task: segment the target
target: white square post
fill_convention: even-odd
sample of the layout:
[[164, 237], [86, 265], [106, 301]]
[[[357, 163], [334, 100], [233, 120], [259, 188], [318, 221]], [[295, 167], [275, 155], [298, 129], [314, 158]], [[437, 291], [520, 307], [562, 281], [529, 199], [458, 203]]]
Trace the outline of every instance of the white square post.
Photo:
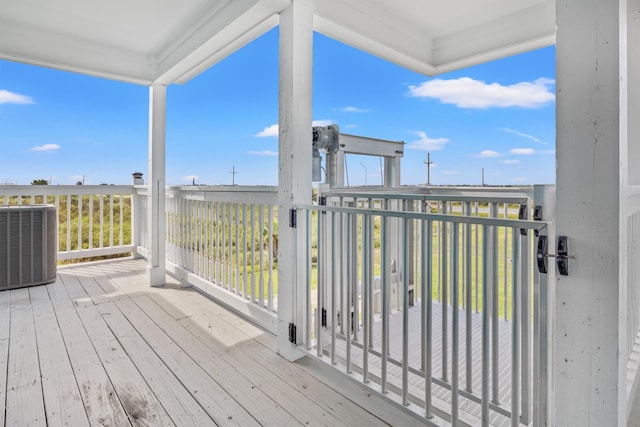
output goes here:
[[[296, 360], [302, 355], [289, 340], [289, 323], [296, 323], [298, 316], [296, 310], [303, 310], [302, 304], [296, 301], [304, 291], [304, 267], [306, 260], [300, 256], [303, 248], [296, 248], [296, 229], [289, 226], [289, 211], [299, 204], [310, 204], [312, 187], [312, 101], [313, 17], [311, 9], [300, 1], [294, 0], [288, 8], [281, 12], [280, 19], [279, 68], [279, 153], [278, 226], [279, 242], [278, 267], [278, 353], [289, 360]], [[303, 330], [302, 325], [297, 325], [298, 332]]]
[[151, 286], [160, 286], [165, 284], [166, 280], [165, 227], [165, 166], [166, 132], [166, 85], [154, 84], [149, 89], [149, 135], [148, 174], [147, 227], [148, 245], [147, 260], [148, 258], [147, 278]]
[[[626, 292], [624, 273], [627, 258], [625, 204], [627, 129], [627, 40], [627, 0], [558, 0], [556, 5], [557, 33], [557, 189], [556, 193], [557, 235], [568, 237], [569, 255], [575, 256], [575, 260], [569, 260], [569, 276], [557, 275], [554, 343], [555, 425], [579, 425], [583, 426], [626, 425], [626, 387], [624, 379], [626, 356], [621, 348], [626, 330], [626, 305], [622, 303]], [[550, 242], [550, 253], [556, 253], [556, 242]]]

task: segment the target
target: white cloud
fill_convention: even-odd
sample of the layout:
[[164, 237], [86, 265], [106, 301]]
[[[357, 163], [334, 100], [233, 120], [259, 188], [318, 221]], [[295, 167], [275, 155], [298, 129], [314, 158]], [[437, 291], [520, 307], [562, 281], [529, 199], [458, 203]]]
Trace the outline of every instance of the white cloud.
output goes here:
[[312, 121], [312, 126], [321, 126], [325, 127], [334, 124], [334, 120], [330, 119], [325, 119], [323, 120], [316, 120]]
[[522, 182], [526, 181], [526, 178], [524, 177], [517, 177], [512, 179], [513, 182]]
[[248, 154], [262, 156], [278, 156], [278, 152], [273, 151], [269, 150], [264, 150], [260, 151], [248, 151]]
[[484, 150], [476, 157], [483, 158], [496, 158], [501, 156], [502, 155], [498, 152], [490, 150]]
[[193, 183], [199, 179], [199, 176], [193, 175], [189, 175], [182, 177], [181, 180], [184, 181]]
[[355, 124], [349, 124], [343, 127], [346, 129], [356, 128], [359, 126]]
[[513, 148], [515, 149], [511, 149], [510, 152], [511, 154], [520, 155], [532, 155], [536, 153], [535, 149], [531, 148]]
[[497, 83], [487, 83], [467, 77], [449, 80], [435, 79], [424, 82], [417, 86], [410, 85], [408, 95], [413, 97], [437, 99], [446, 104], [452, 104], [462, 108], [473, 108], [482, 109], [494, 107], [504, 108], [511, 107], [536, 108], [541, 107], [555, 100], [555, 94], [548, 88], [556, 82], [552, 79], [540, 78], [532, 82], [522, 82], [507, 86]]
[[45, 144], [43, 145], [31, 147], [30, 151], [51, 151], [58, 150], [61, 146], [57, 144]]
[[411, 142], [408, 146], [408, 148], [412, 149], [430, 151], [436, 151], [441, 150], [445, 147], [443, 146], [451, 141], [446, 138], [429, 138], [426, 133], [421, 131], [414, 132], [421, 139]]
[[356, 113], [362, 113], [372, 111], [369, 109], [365, 109], [352, 106], [348, 106], [341, 109], [343, 112]]
[[457, 171], [445, 170], [447, 171], [443, 171], [443, 174], [448, 175], [459, 175], [459, 172]]
[[520, 164], [521, 162], [522, 161], [515, 159], [507, 159], [509, 160], [504, 160], [499, 163], [507, 165]]
[[15, 93], [4, 90], [0, 90], [0, 104], [10, 103], [17, 104], [33, 104], [34, 102], [32, 98], [28, 96]]
[[[279, 124], [273, 124], [266, 127], [260, 132], [259, 131], [254, 137], [277, 137], [279, 132]], [[335, 123], [330, 119], [325, 119], [323, 120], [315, 120], [312, 122], [312, 126], [328, 126]]]
[[278, 135], [279, 129], [278, 124], [273, 124], [271, 125], [266, 127], [260, 132], [255, 135], [257, 137], [277, 137]]
[[537, 143], [545, 145], [548, 143], [542, 141], [539, 139], [531, 135], [524, 133], [508, 128], [507, 128], [502, 129], [506, 132], [514, 134], [531, 140]]

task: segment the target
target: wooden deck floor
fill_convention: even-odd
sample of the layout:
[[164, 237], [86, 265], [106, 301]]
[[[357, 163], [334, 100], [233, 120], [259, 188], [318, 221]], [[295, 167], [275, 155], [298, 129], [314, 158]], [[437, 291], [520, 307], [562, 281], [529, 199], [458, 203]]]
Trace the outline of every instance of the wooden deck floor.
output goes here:
[[0, 411], [0, 425], [13, 426], [153, 425], [157, 426], [186, 425], [288, 426], [292, 425], [365, 426], [418, 424], [418, 421], [355, 384], [305, 359], [290, 364], [275, 353], [275, 338], [231, 313], [196, 291], [169, 284], [162, 288], [149, 288], [144, 281], [144, 261], [128, 260], [60, 267], [57, 281], [53, 284], [0, 292], [0, 321], [9, 327], [0, 329], [0, 399], [5, 401], [5, 411]]

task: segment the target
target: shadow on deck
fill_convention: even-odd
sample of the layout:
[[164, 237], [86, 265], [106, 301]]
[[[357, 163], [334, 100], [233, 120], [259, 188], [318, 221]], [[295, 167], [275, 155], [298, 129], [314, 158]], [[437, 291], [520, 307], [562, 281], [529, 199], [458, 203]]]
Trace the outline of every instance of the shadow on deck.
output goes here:
[[275, 353], [275, 337], [231, 313], [195, 290], [179, 287], [171, 281], [163, 288], [149, 288], [144, 281], [145, 261], [127, 259], [59, 268], [57, 281], [53, 284], [0, 292], [0, 315], [7, 328], [2, 329], [0, 340], [0, 361], [6, 368], [0, 369], [0, 399], [6, 400], [6, 410], [0, 413], [0, 425], [115, 425], [239, 425], [399, 425], [420, 424], [418, 420], [396, 408], [352, 382], [346, 381], [307, 358], [291, 364]]

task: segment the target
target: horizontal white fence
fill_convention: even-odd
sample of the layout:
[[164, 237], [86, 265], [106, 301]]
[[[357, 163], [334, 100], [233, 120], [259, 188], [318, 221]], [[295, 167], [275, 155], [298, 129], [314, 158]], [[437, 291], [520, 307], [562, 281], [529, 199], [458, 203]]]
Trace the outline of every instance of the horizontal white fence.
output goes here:
[[[249, 317], [268, 330], [275, 332], [277, 305], [277, 256], [278, 252], [277, 191], [274, 187], [236, 187], [182, 186], [178, 187], [167, 187], [165, 204], [166, 224], [166, 256], [168, 272], [185, 282], [196, 287]], [[146, 212], [146, 187], [136, 187], [136, 203], [139, 212]], [[144, 255], [148, 240], [146, 231], [142, 231], [136, 249]], [[144, 214], [135, 221], [141, 221], [140, 229], [145, 230], [146, 218]]]
[[308, 281], [302, 299], [307, 309], [299, 320], [298, 344], [382, 392], [396, 397], [404, 405], [420, 408], [427, 421], [435, 416], [455, 424], [529, 425], [534, 404], [531, 379], [542, 355], [533, 353], [532, 340], [548, 322], [532, 313], [538, 276], [533, 270], [532, 246], [534, 231], [546, 228], [545, 222], [518, 219], [519, 203], [524, 202], [527, 213], [532, 207], [527, 195], [488, 200], [468, 198], [431, 200], [424, 196], [332, 193], [325, 206], [302, 206], [298, 208], [299, 247], [306, 247]]
[[130, 253], [133, 249], [132, 238], [133, 233], [132, 186], [124, 185], [113, 186], [109, 185], [89, 186], [17, 185], [0, 186], [0, 206], [49, 204], [55, 206], [58, 218], [58, 260], [83, 259]]

